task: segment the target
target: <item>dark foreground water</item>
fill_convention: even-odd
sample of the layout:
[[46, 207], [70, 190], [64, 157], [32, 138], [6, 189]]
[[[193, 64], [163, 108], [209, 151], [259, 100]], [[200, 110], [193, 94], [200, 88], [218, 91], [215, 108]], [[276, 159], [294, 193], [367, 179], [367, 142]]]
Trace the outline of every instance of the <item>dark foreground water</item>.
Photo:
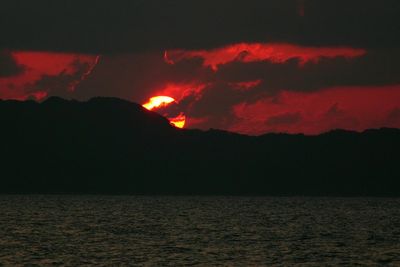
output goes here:
[[266, 266], [281, 265], [328, 266], [345, 265], [400, 266], [400, 199], [330, 198], [273, 198], [233, 197], [126, 197], [98, 196], [0, 196], [0, 265], [94, 265], [124, 265], [169, 266], [190, 265], [213, 266]]

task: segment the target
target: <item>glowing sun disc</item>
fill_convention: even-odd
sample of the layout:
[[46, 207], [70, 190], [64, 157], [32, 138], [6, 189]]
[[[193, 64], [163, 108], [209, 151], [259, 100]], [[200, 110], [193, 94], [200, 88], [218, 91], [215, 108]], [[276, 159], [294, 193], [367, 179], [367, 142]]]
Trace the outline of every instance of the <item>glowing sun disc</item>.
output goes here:
[[[165, 107], [172, 103], [176, 103], [175, 99], [171, 97], [167, 96], [154, 96], [156, 97], [151, 97], [148, 102], [142, 105], [145, 109], [152, 110], [156, 111], [158, 108]], [[186, 120], [186, 116], [183, 114], [185, 113], [181, 113], [177, 116], [172, 118], [168, 117], [169, 120], [171, 124], [178, 128], [182, 128], [185, 126]], [[165, 113], [164, 116], [168, 116]]]
[[172, 98], [167, 96], [156, 96], [151, 98], [150, 98], [148, 102], [144, 104], [143, 103], [143, 107], [149, 110], [152, 110], [159, 107], [166, 106], [171, 103], [175, 102], [175, 99]]

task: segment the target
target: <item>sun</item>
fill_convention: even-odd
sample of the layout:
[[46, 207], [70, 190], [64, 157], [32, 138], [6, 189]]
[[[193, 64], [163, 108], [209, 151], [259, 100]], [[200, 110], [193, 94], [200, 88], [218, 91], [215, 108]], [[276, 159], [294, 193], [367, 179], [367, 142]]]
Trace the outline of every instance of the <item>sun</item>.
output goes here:
[[157, 96], [150, 98], [148, 102], [144, 104], [143, 103], [143, 107], [149, 110], [154, 110], [152, 109], [163, 107], [161, 106], [166, 106], [171, 103], [175, 102], [175, 99], [171, 98], [173, 97], [163, 96]]
[[[148, 102], [142, 105], [145, 108], [152, 111], [156, 111], [163, 108], [168, 107], [168, 106], [173, 104], [177, 104], [177, 102], [174, 98], [167, 96], [154, 96], [149, 99]], [[186, 117], [183, 112], [181, 112], [176, 117], [176, 114], [172, 116], [171, 115], [167, 113], [163, 113], [162, 115], [168, 118], [171, 124], [178, 128], [184, 128], [186, 121]]]

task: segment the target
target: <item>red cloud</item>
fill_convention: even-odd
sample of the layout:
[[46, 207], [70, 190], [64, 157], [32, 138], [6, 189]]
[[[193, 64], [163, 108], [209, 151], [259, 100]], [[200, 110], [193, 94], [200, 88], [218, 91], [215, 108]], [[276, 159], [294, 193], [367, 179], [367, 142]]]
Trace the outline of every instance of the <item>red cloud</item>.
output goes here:
[[[18, 64], [24, 67], [24, 72], [14, 76], [0, 78], [0, 98], [7, 99], [12, 99], [23, 100], [31, 97], [40, 100], [53, 92], [50, 91], [56, 87], [60, 87], [66, 92], [73, 91], [78, 82], [90, 74], [97, 62], [99, 57], [92, 55], [88, 55], [61, 53], [39, 52], [12, 52], [12, 55]], [[40, 81], [44, 78], [52, 80], [53, 84], [46, 84]], [[57, 78], [61, 81], [57, 83]]]
[[[394, 111], [400, 109], [400, 84], [395, 86], [375, 87], [342, 87], [323, 90], [310, 93], [306, 93], [283, 91], [279, 95], [272, 97], [265, 97], [251, 104], [243, 103], [233, 106], [233, 114], [238, 119], [230, 126], [229, 130], [249, 134], [262, 134], [268, 132], [279, 132], [294, 133], [317, 134], [334, 129], [338, 128], [361, 131], [369, 128], [392, 127], [400, 127], [400, 120], [395, 120], [391, 119]], [[286, 123], [275, 123], [284, 121]]]
[[[178, 113], [185, 112], [188, 126], [192, 128], [219, 128], [249, 134], [261, 134], [267, 132], [279, 132], [316, 134], [336, 128], [356, 130], [385, 126], [400, 127], [399, 113], [400, 105], [400, 86], [395, 65], [387, 61], [399, 58], [396, 53], [388, 58], [377, 52], [351, 48], [341, 47], [304, 47], [286, 44], [249, 44], [243, 43], [209, 50], [168, 51], [164, 53], [153, 52], [137, 55], [104, 56], [103, 60], [91, 77], [81, 84], [80, 81], [89, 75], [98, 62], [98, 57], [90, 55], [36, 52], [12, 52], [14, 63], [22, 67], [23, 71], [15, 72], [15, 76], [0, 77], [0, 98], [9, 99], [25, 99], [31, 97], [39, 100], [51, 95], [84, 99], [104, 94], [124, 98], [141, 103], [152, 96], [161, 95], [173, 97], [178, 102], [171, 110]], [[385, 75], [378, 75], [382, 68]]]
[[243, 91], [249, 90], [261, 84], [263, 80], [259, 79], [258, 80], [242, 82], [233, 83], [229, 83], [230, 87], [231, 85], [233, 89], [240, 90], [245, 90]]
[[206, 67], [210, 67], [214, 70], [218, 70], [218, 65], [226, 64], [235, 61], [245, 62], [268, 61], [276, 63], [283, 63], [291, 59], [298, 59], [301, 65], [308, 62], [316, 62], [321, 58], [332, 58], [339, 57], [352, 58], [362, 56], [366, 54], [366, 50], [346, 47], [304, 47], [290, 44], [270, 43], [239, 43], [220, 48], [209, 50], [174, 50], [165, 52], [164, 57], [165, 61], [170, 64], [186, 59], [197, 58], [202, 58], [204, 61], [203, 65]]

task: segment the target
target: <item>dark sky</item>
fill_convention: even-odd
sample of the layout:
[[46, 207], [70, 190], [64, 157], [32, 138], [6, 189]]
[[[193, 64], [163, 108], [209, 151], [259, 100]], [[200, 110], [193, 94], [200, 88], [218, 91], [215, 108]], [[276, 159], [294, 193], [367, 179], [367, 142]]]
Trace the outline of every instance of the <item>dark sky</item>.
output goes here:
[[357, 130], [382, 127], [400, 127], [400, 1], [396, 0], [264, 0], [260, 1], [194, 0], [154, 0], [40, 1], [3, 0], [0, 5], [0, 99], [41, 99], [53, 95], [84, 100], [94, 96], [115, 96], [144, 104], [151, 95], [169, 95], [179, 102], [170, 108], [186, 114], [188, 127], [207, 129], [211, 127], [252, 134], [268, 132], [300, 132], [312, 134], [338, 128]]

